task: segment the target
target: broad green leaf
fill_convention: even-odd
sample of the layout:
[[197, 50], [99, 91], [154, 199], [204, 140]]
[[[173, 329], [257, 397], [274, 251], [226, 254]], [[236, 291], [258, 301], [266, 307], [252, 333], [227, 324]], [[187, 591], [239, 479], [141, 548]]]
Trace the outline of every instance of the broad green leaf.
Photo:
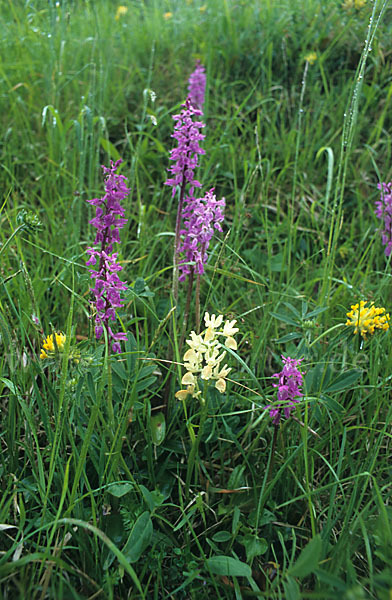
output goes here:
[[280, 338], [277, 341], [276, 339], [276, 343], [285, 343], [293, 340], [302, 338], [302, 334], [298, 332], [291, 332]]
[[325, 363], [318, 363], [315, 367], [308, 370], [305, 377], [305, 384], [307, 393], [311, 395], [317, 394], [321, 391], [326, 391], [325, 387], [329, 385], [332, 373], [328, 364], [326, 367]]
[[108, 487], [108, 492], [113, 496], [119, 498], [123, 496], [127, 493], [133, 489], [133, 484], [128, 482], [123, 482], [125, 483], [119, 483], [110, 485], [109, 489]]
[[284, 302], [283, 304], [299, 319], [301, 318], [301, 316], [299, 312], [293, 305], [288, 302]]
[[323, 403], [328, 409], [337, 414], [343, 414], [345, 411], [344, 407], [338, 402], [334, 399], [330, 397], [323, 394], [321, 397]]
[[309, 541], [309, 542], [301, 552], [298, 558], [294, 564], [289, 570], [289, 575], [296, 577], [303, 578], [316, 570], [321, 556], [322, 546], [322, 542], [319, 534]]
[[284, 598], [285, 596], [285, 600], [301, 600], [301, 595], [299, 587], [296, 581], [293, 577], [287, 577], [286, 581], [283, 582], [283, 585], [285, 593]]
[[213, 541], [217, 543], [227, 542], [228, 541], [232, 538], [232, 534], [230, 532], [226, 531], [217, 531], [212, 538]]
[[232, 532], [233, 534], [236, 533], [238, 527], [241, 514], [240, 509], [237, 507], [239, 506], [235, 506], [233, 511], [232, 528]]
[[253, 534], [249, 533], [245, 535], [237, 538], [240, 543], [244, 546], [246, 551], [247, 561], [251, 562], [254, 557], [264, 554], [268, 549], [268, 545], [267, 541], [263, 538], [259, 538]]
[[146, 389], [156, 381], [156, 376], [152, 376], [145, 379], [139, 380], [135, 386], [135, 391], [138, 392], [144, 391]]
[[140, 485], [139, 487], [145, 501], [150, 511], [153, 512], [155, 508], [155, 502], [153, 497], [151, 493], [144, 485]]
[[153, 535], [153, 527], [149, 512], [147, 511], [139, 516], [132, 529], [125, 545], [122, 551], [122, 553], [130, 563], [136, 562], [150, 543]]
[[270, 315], [287, 324], [297, 327], [299, 326], [298, 322], [294, 321], [292, 318], [287, 315], [283, 313], [280, 313], [270, 312]]
[[306, 314], [304, 318], [307, 319], [309, 319], [321, 313], [326, 311], [329, 308], [327, 307], [320, 307]]
[[112, 363], [112, 370], [118, 377], [124, 381], [126, 381], [129, 377], [129, 375], [125, 369], [123, 364], [117, 361]]
[[120, 159], [120, 155], [118, 151], [114, 145], [110, 141], [105, 138], [101, 137], [100, 139], [100, 143], [102, 147], [112, 159], [116, 161]]
[[18, 397], [20, 396], [19, 392], [17, 388], [13, 382], [7, 378], [5, 378], [1, 377], [0, 380], [11, 392], [13, 394]]
[[153, 443], [158, 446], [162, 443], [165, 437], [166, 429], [166, 425], [164, 413], [160, 412], [152, 417], [151, 416], [150, 423], [150, 430]]
[[339, 578], [325, 570], [320, 569], [322, 568], [317, 568], [315, 573], [320, 582], [324, 583], [331, 587], [335, 587], [338, 592], [339, 589], [339, 595], [337, 592], [337, 597], [340, 597], [340, 592], [343, 598], [344, 589], [346, 589], [346, 585], [345, 581]]
[[250, 566], [244, 563], [239, 560], [232, 557], [226, 556], [214, 556], [207, 559], [206, 563], [210, 571], [214, 574], [225, 576], [236, 576], [251, 577], [251, 570]]
[[271, 271], [276, 272], [285, 272], [287, 268], [283, 258], [284, 258], [282, 253], [278, 253], [277, 255], [271, 257], [269, 261], [269, 263]]
[[340, 391], [352, 387], [355, 382], [361, 377], [363, 371], [355, 370], [350, 370], [338, 376], [332, 384], [327, 389], [323, 389], [323, 392], [330, 393]]

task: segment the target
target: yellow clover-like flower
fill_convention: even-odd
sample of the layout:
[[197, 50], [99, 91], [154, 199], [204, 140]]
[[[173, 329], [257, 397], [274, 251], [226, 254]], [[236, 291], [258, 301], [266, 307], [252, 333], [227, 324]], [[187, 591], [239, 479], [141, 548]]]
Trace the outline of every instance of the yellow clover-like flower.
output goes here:
[[308, 62], [311, 65], [315, 64], [314, 63], [317, 59], [317, 54], [314, 52], [309, 52], [306, 56], [305, 54], [304, 60]]
[[46, 337], [43, 341], [43, 346], [41, 350], [40, 357], [42, 359], [48, 358], [50, 354], [54, 354], [56, 350], [61, 351], [63, 350], [65, 345], [66, 339], [66, 335], [60, 332], [60, 333], [51, 334]]
[[345, 0], [345, 2], [343, 2], [342, 6], [345, 10], [349, 10], [353, 8], [359, 10], [365, 6], [366, 2], [366, 0]]
[[115, 19], [117, 21], [119, 20], [121, 16], [125, 15], [128, 11], [128, 7], [123, 5], [119, 5], [116, 12]]
[[389, 313], [385, 313], [385, 308], [381, 307], [375, 307], [373, 303], [367, 308], [368, 301], [360, 301], [360, 303], [351, 306], [351, 310], [347, 314], [346, 326], [350, 326], [354, 327], [354, 334], [360, 333], [363, 338], [367, 340], [367, 335], [373, 335], [376, 329], [380, 329], [385, 331], [389, 329], [389, 323], [390, 317]]

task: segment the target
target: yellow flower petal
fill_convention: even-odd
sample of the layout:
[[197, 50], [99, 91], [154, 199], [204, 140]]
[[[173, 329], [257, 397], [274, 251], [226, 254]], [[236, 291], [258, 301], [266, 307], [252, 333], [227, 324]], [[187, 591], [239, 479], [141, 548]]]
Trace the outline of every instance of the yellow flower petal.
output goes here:
[[215, 335], [214, 329], [210, 326], [206, 329], [204, 337], [204, 342], [208, 342], [214, 339]]
[[311, 52], [306, 55], [305, 54], [304, 60], [308, 62], [312, 66], [317, 59], [317, 55], [315, 52]]
[[203, 369], [201, 373], [201, 378], [204, 380], [208, 380], [211, 378], [212, 374], [212, 366], [210, 365], [206, 365]]
[[116, 15], [115, 16], [115, 20], [119, 20], [121, 16], [125, 15], [128, 11], [128, 7], [126, 6], [121, 5], [117, 7]]
[[189, 372], [186, 372], [182, 378], [181, 383], [184, 385], [193, 385], [196, 383], [196, 379], [193, 373]]
[[350, 306], [352, 310], [347, 313], [347, 317], [346, 326], [350, 326], [354, 327], [354, 334], [360, 333], [363, 338], [367, 340], [367, 334], [373, 335], [376, 328], [381, 329], [385, 331], [389, 329], [389, 322], [390, 318], [389, 313], [384, 314], [386, 309], [382, 307], [375, 307], [372, 303], [369, 307], [365, 306], [369, 303], [366, 301], [362, 301], [358, 304]]
[[216, 389], [221, 393], [224, 393], [226, 389], [226, 381], [223, 379], [218, 379], [215, 384]]
[[184, 355], [184, 361], [197, 361], [198, 358], [196, 353], [194, 349], [191, 348], [187, 350]]
[[227, 339], [225, 341], [225, 346], [233, 350], [237, 350], [237, 344], [236, 340], [232, 337], [227, 337]]

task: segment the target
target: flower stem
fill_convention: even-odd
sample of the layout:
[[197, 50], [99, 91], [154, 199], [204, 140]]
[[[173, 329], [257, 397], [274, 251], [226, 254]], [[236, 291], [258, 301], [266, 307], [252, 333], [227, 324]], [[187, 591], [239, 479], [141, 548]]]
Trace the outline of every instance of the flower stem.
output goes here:
[[[187, 500], [189, 498], [189, 494], [190, 484], [192, 476], [194, 469], [197, 452], [199, 448], [200, 443], [203, 433], [204, 425], [206, 421], [208, 413], [208, 407], [207, 402], [203, 399], [207, 396], [204, 392], [201, 401], [201, 413], [198, 433], [195, 439], [192, 440], [192, 445], [188, 460], [188, 464], [186, 476], [186, 483], [185, 496]], [[205, 393], [207, 390], [207, 382], [205, 382], [204, 391]]]
[[173, 274], [172, 291], [174, 300], [174, 304], [178, 305], [178, 289], [179, 267], [179, 252], [181, 224], [186, 182], [185, 175], [185, 166], [181, 184], [180, 195], [177, 212], [176, 220], [175, 237], [173, 259]]
[[182, 348], [184, 341], [186, 333], [189, 315], [191, 299], [192, 297], [192, 293], [194, 277], [194, 268], [192, 267], [191, 271], [188, 278], [188, 287], [187, 294], [186, 303], [184, 311], [183, 322], [181, 336], [179, 346], [179, 353], [181, 353]]
[[195, 305], [195, 315], [196, 333], [199, 334], [200, 332], [200, 273], [197, 274], [196, 284]]
[[274, 425], [274, 429], [272, 446], [271, 457], [269, 465], [268, 474], [266, 481], [268, 482], [269, 481], [271, 476], [274, 463], [276, 447], [278, 431], [279, 429], [279, 423], [278, 425]]

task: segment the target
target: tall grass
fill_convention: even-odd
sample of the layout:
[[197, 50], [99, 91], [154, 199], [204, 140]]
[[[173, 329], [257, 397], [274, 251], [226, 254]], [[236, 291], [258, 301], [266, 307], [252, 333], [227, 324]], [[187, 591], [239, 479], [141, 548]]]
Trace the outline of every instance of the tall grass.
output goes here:
[[[391, 102], [390, 2], [378, 0], [356, 8], [338, 1], [322, 1], [135, 0], [124, 3], [128, 11], [116, 19], [116, 2], [7, 2], [0, 6], [2, 61], [0, 65], [0, 177], [3, 193], [0, 211], [0, 384], [1, 406], [0, 587], [3, 598], [27, 598], [217, 598], [390, 598], [392, 588], [390, 455], [391, 389], [390, 332], [378, 333], [363, 342], [343, 327], [350, 305], [365, 299], [391, 310], [390, 261], [384, 256], [374, 210], [378, 182], [391, 180], [390, 106]], [[213, 238], [201, 288], [202, 310], [237, 319], [239, 348], [226, 356], [232, 367], [225, 395], [209, 389], [206, 415], [196, 401], [177, 402], [183, 356], [178, 349], [186, 289], [174, 311], [170, 297], [176, 204], [165, 183], [172, 144], [172, 118], [185, 98], [188, 78], [198, 57], [207, 68], [205, 150], [198, 176], [206, 190], [215, 185], [217, 196], [226, 198], [225, 233]], [[91, 321], [85, 249], [92, 243], [91, 210], [85, 200], [102, 195], [101, 165], [121, 157], [130, 190], [119, 258], [130, 287], [118, 319], [129, 337], [117, 361], [105, 354], [105, 344], [95, 343]], [[271, 376], [280, 370], [280, 355], [303, 358], [304, 396], [293, 418], [282, 422], [275, 440], [267, 406], [277, 399]], [[47, 362], [38, 359], [43, 336], [62, 329], [68, 340], [60, 359]], [[165, 419], [160, 412], [168, 384], [170, 391]], [[201, 418], [204, 424], [195, 451], [191, 432], [196, 437]], [[165, 361], [169, 347], [174, 347], [175, 366]], [[313, 65], [306, 59], [312, 51], [318, 55]]]

